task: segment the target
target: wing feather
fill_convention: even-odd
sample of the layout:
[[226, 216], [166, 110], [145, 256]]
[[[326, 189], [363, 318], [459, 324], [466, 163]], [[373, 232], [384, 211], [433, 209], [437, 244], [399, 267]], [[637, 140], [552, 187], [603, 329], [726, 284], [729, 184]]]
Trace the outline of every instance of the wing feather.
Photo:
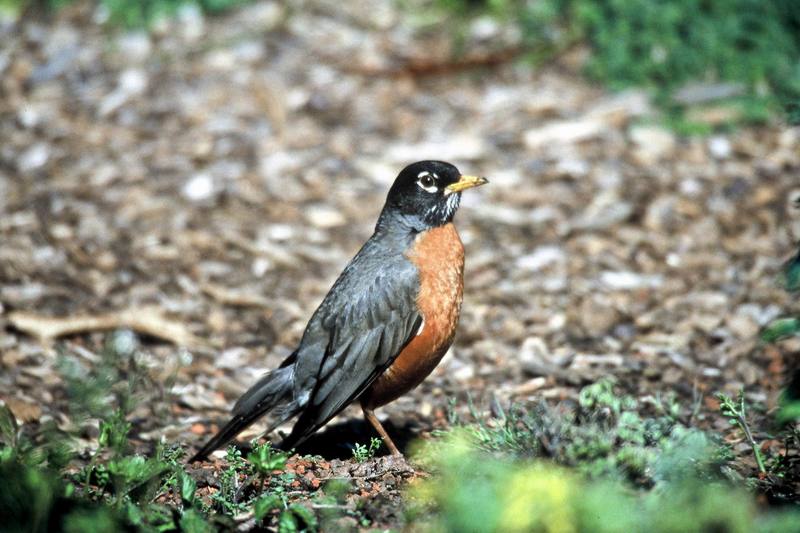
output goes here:
[[[419, 284], [417, 269], [403, 257], [383, 257], [366, 245], [344, 272], [311, 320], [298, 350], [296, 366], [296, 386], [306, 391], [312, 390], [291, 434], [283, 442], [283, 447], [292, 447], [301, 442], [357, 398], [393, 361], [415, 334], [422, 320], [416, 305]], [[355, 271], [360, 273], [359, 280], [350, 274]], [[359, 264], [359, 268], [352, 268], [354, 264]]]

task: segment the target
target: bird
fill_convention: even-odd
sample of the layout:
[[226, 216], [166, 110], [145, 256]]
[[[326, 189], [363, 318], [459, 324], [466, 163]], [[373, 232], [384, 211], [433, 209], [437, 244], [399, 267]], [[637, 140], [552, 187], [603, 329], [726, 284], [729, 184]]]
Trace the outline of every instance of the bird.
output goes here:
[[376, 416], [374, 410], [402, 396], [420, 384], [438, 364], [453, 342], [463, 295], [464, 248], [453, 222], [463, 191], [488, 183], [486, 178], [461, 174], [454, 165], [443, 161], [427, 160], [408, 164], [398, 175], [389, 190], [372, 235], [346, 266], [309, 320], [296, 349], [275, 369], [267, 373], [242, 395], [234, 405], [231, 418], [188, 462], [201, 460], [230, 441], [244, 429], [265, 415], [270, 415], [271, 422], [265, 434], [291, 419], [296, 418], [292, 430], [277, 447], [285, 450], [294, 449], [354, 401], [359, 402], [366, 420], [375, 430], [393, 455], [403, 456]]

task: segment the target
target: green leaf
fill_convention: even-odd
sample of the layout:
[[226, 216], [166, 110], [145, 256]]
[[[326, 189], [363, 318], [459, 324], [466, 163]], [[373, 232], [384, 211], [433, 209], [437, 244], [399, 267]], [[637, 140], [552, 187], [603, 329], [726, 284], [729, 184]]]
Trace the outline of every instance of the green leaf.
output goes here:
[[317, 520], [316, 516], [312, 510], [300, 504], [291, 504], [288, 510], [290, 511], [304, 523], [306, 529], [316, 529], [317, 525]]
[[137, 505], [132, 502], [128, 502], [125, 509], [126, 513], [127, 522], [135, 526], [143, 526], [145, 519], [144, 513], [141, 507]]
[[775, 320], [771, 323], [762, 331], [761, 336], [762, 340], [766, 342], [775, 342], [781, 339], [793, 336], [800, 332], [800, 319], [796, 318], [783, 318]]
[[253, 509], [256, 520], [261, 521], [273, 510], [279, 508], [282, 504], [281, 499], [276, 495], [266, 495], [255, 501]]
[[783, 284], [786, 290], [792, 292], [800, 290], [800, 252], [795, 257], [785, 264], [783, 272]]
[[9, 447], [14, 448], [17, 446], [17, 440], [18, 428], [15, 416], [13, 414], [7, 405], [2, 405], [0, 408], [0, 437]]
[[182, 501], [185, 506], [192, 506], [195, 500], [195, 494], [197, 487], [195, 480], [184, 471], [180, 470], [178, 474], [178, 480], [180, 489], [180, 493]]
[[127, 481], [131, 481], [140, 479], [144, 477], [146, 472], [146, 459], [142, 456], [125, 457], [109, 462], [108, 467], [109, 471], [112, 476], [121, 478]]
[[180, 521], [180, 527], [182, 532], [187, 533], [210, 533], [214, 531], [214, 528], [209, 524], [201, 513], [194, 509], [188, 509], [182, 514]]
[[108, 462], [108, 471], [114, 481], [117, 490], [136, 499], [144, 498], [157, 487], [160, 482], [158, 477], [167, 470], [166, 465], [156, 459], [147, 459], [139, 455], [122, 457]]
[[779, 410], [777, 414], [777, 418], [778, 422], [783, 423], [789, 422], [791, 421], [800, 420], [800, 401], [791, 401], [782, 405]]
[[90, 531], [96, 533], [111, 533], [119, 531], [119, 525], [114, 515], [109, 508], [99, 508], [95, 509], [78, 509], [68, 514], [64, 520], [64, 531], [67, 533], [77, 533]]
[[287, 510], [280, 514], [278, 525], [278, 533], [297, 533], [299, 530], [299, 526], [294, 514], [292, 511]]
[[118, 452], [124, 451], [128, 444], [128, 434], [132, 426], [125, 418], [125, 414], [122, 409], [118, 409], [115, 413], [106, 420], [100, 421], [100, 435], [98, 441], [101, 447], [107, 447]]
[[270, 443], [258, 446], [247, 456], [247, 460], [256, 468], [256, 470], [263, 474], [269, 473], [275, 470], [283, 470], [286, 464], [288, 458], [288, 454], [282, 452], [278, 452], [272, 449]]

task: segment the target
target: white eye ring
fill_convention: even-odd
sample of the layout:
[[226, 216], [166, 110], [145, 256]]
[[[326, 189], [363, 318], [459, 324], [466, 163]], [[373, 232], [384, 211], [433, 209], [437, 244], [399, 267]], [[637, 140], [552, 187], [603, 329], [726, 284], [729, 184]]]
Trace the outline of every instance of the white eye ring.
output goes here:
[[429, 193], [433, 193], [438, 192], [438, 188], [435, 183], [434, 178], [438, 178], [434, 173], [432, 178], [430, 173], [426, 171], [422, 171], [418, 176], [417, 185], [424, 190]]

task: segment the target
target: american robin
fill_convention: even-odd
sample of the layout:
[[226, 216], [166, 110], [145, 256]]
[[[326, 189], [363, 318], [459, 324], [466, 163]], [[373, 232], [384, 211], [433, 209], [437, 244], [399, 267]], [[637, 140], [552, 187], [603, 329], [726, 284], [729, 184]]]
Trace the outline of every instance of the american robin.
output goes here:
[[232, 418], [190, 461], [199, 460], [225, 444], [260, 417], [270, 413], [273, 422], [267, 432], [293, 417], [298, 417], [291, 432], [280, 445], [282, 449], [291, 449], [305, 440], [353, 401], [359, 400], [366, 420], [373, 426], [393, 454], [401, 454], [375, 415], [373, 410], [392, 401], [414, 388], [434, 369], [452, 343], [462, 303], [464, 248], [452, 221], [460, 202], [461, 191], [487, 183], [486, 178], [461, 175], [454, 165], [439, 161], [419, 161], [404, 168], [393, 183], [373, 234], [343, 271], [309, 321], [297, 349], [275, 369], [256, 382], [235, 404]]

